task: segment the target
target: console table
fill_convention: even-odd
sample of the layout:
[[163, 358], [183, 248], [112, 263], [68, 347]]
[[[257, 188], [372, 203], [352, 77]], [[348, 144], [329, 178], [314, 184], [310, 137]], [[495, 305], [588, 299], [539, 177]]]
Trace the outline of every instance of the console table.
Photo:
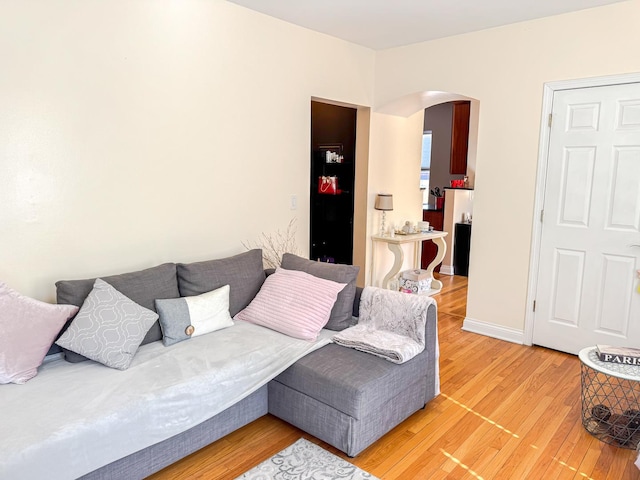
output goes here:
[[[391, 268], [382, 281], [382, 287], [387, 289], [390, 280], [400, 272], [404, 259], [404, 253], [402, 244], [414, 243], [414, 260], [413, 264], [416, 269], [420, 268], [422, 241], [429, 240], [433, 241], [438, 248], [436, 256], [427, 267], [426, 271], [432, 280], [432, 286], [428, 294], [438, 293], [442, 287], [442, 282], [433, 278], [433, 270], [442, 260], [446, 252], [446, 244], [444, 239], [449, 232], [433, 231], [434, 232], [403, 235], [397, 235], [393, 237], [388, 236], [372, 235], [373, 242], [379, 242], [386, 243], [389, 249], [394, 255], [394, 262]], [[375, 255], [376, 249], [374, 244], [372, 255], [372, 269], [375, 269]]]

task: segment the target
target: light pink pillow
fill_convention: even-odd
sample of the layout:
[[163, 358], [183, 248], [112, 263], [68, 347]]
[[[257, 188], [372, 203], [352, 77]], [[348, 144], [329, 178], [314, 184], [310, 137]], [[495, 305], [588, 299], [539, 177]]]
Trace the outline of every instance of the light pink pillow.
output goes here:
[[305, 272], [289, 270], [278, 268], [275, 273], [268, 277], [255, 297], [247, 307], [236, 315], [233, 319], [246, 321], [269, 328], [284, 334], [297, 338], [314, 341], [320, 331], [327, 323], [338, 294], [347, 284], [339, 283], [315, 277]]
[[67, 320], [77, 313], [79, 307], [68, 305], [53, 305], [23, 296], [0, 281], [0, 384], [12, 383], [23, 384], [37, 375], [37, 369], [41, 364], [47, 352]]

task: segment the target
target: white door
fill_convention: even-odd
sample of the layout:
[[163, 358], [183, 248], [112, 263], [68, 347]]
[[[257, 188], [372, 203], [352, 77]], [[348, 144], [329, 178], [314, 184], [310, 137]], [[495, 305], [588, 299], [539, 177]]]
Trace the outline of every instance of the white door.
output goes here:
[[640, 140], [640, 83], [557, 91], [553, 95], [552, 119], [548, 155], [534, 320], [533, 343], [575, 354], [585, 346], [600, 344], [640, 347], [640, 299], [638, 271], [640, 267]]

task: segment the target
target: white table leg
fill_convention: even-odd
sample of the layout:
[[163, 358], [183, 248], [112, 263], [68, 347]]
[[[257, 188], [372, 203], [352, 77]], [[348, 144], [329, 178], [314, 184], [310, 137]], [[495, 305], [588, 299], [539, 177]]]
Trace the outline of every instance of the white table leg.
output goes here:
[[387, 274], [384, 278], [382, 284], [382, 288], [388, 289], [388, 285], [390, 280], [399, 273], [403, 263], [404, 259], [404, 252], [400, 244], [393, 244], [389, 243], [388, 246], [389, 250], [394, 254], [394, 262], [391, 268]]
[[426, 270], [429, 276], [432, 280], [431, 287], [432, 290], [440, 290], [443, 286], [442, 282], [434, 278], [433, 277], [433, 272], [435, 268], [443, 259], [446, 253], [446, 244], [443, 237], [438, 238], [433, 238], [432, 241], [436, 244], [438, 248], [436, 256], [432, 262], [428, 266]]
[[415, 242], [414, 257], [414, 269], [419, 270], [417, 269], [421, 269], [421, 265], [422, 245], [422, 241], [417, 241], [419, 242]]

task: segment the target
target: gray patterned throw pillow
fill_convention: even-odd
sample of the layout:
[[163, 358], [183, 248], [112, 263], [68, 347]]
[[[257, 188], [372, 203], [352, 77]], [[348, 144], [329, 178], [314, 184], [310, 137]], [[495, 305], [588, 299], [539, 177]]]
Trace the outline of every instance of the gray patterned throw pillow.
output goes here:
[[101, 279], [96, 279], [93, 289], [86, 299], [77, 315], [69, 327], [56, 343], [62, 347], [113, 368], [124, 370], [128, 368], [139, 346], [150, 328], [158, 318], [157, 314], [137, 304]]

